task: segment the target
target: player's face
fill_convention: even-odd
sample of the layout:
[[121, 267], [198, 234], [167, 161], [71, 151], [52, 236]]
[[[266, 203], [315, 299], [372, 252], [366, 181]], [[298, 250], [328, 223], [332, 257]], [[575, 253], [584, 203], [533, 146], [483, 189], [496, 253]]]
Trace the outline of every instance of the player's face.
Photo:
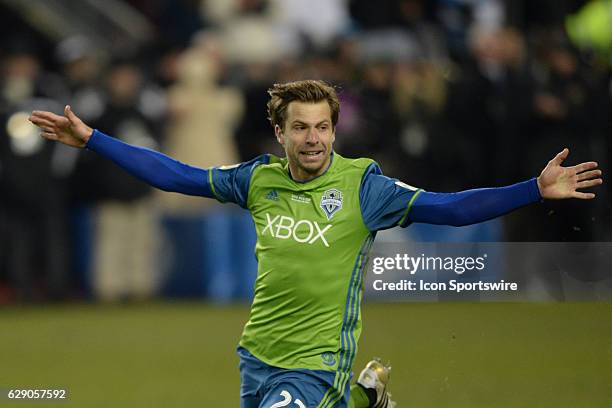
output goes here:
[[293, 101], [287, 106], [287, 114], [284, 129], [276, 126], [275, 131], [277, 139], [285, 149], [292, 177], [297, 181], [306, 181], [314, 178], [324, 173], [328, 169], [335, 136], [335, 130], [332, 125], [331, 110], [327, 101], [312, 103]]

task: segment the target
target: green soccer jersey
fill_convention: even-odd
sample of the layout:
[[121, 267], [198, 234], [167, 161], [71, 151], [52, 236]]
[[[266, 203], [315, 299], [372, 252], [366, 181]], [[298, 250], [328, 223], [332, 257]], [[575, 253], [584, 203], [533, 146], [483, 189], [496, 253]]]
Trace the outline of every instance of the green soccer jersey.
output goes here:
[[249, 322], [246, 324], [240, 344], [267, 364], [285, 368], [332, 369], [349, 370], [356, 351], [358, 337], [361, 330], [360, 307], [363, 274], [367, 254], [373, 238], [363, 222], [359, 202], [360, 183], [366, 169], [373, 161], [366, 159], [348, 160], [336, 154], [328, 171], [314, 180], [304, 183], [295, 182], [288, 176], [287, 163], [284, 159], [272, 164], [257, 167], [252, 174], [247, 202], [254, 221], [257, 233], [256, 255], [259, 264], [253, 305]]
[[377, 165], [371, 159], [348, 159], [334, 153], [330, 167], [323, 175], [304, 183], [294, 181], [290, 176], [287, 160], [267, 155], [235, 167], [214, 168], [209, 174], [209, 181], [218, 200], [236, 202], [250, 211], [257, 231], [256, 255], [258, 262], [258, 273], [255, 285], [255, 295], [249, 319], [239, 344], [265, 363], [278, 367], [350, 372], [356, 352], [361, 329], [360, 307], [367, 256], [377, 230], [407, 224], [408, 203], [419, 194], [413, 188], [381, 175]]

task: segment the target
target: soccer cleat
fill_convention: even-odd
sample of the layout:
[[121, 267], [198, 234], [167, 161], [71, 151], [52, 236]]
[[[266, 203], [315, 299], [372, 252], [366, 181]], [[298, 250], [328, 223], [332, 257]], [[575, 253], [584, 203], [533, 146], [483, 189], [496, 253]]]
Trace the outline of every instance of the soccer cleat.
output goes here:
[[391, 396], [386, 390], [390, 377], [391, 367], [382, 364], [379, 358], [376, 358], [369, 362], [360, 374], [357, 383], [367, 389], [374, 389], [376, 392], [376, 401], [372, 407], [373, 408], [396, 408], [396, 403], [391, 400]]

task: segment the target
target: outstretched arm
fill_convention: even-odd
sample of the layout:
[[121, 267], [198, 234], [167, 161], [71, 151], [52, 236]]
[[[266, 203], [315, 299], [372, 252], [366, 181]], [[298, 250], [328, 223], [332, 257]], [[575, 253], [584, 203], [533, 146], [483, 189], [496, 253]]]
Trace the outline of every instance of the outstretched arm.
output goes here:
[[372, 166], [363, 178], [361, 192], [361, 204], [364, 221], [371, 231], [389, 228], [398, 225], [404, 227], [414, 222], [443, 225], [462, 226], [481, 222], [504, 215], [519, 208], [544, 199], [564, 199], [568, 198], [591, 199], [595, 197], [594, 193], [581, 192], [577, 190], [602, 184], [601, 173], [596, 162], [586, 162], [568, 168], [560, 165], [570, 152], [566, 148], [549, 162], [538, 178], [503, 187], [474, 189], [453, 193], [442, 193], [428, 192], [408, 186], [395, 180], [382, 176], [377, 166]]
[[87, 148], [111, 160], [134, 176], [161, 190], [215, 198], [214, 192], [211, 186], [209, 174], [210, 170], [189, 166], [153, 150], [130, 145], [93, 129], [87, 125], [71, 111], [70, 107], [66, 106], [63, 116], [44, 111], [34, 111], [29, 120], [42, 130], [41, 137], [79, 148]]
[[566, 199], [570, 198], [585, 199], [593, 199], [596, 194], [577, 191], [580, 189], [592, 187], [602, 184], [601, 172], [596, 162], [587, 162], [568, 167], [561, 167], [562, 162], [569, 156], [569, 150], [566, 148], [551, 159], [540, 175], [535, 179], [505, 187], [469, 190], [457, 193], [423, 193], [423, 197], [416, 200], [414, 207], [409, 215], [412, 221], [459, 226], [477, 223], [501, 216], [521, 207], [538, 201], [542, 199]]
[[44, 111], [34, 111], [30, 117], [30, 121], [42, 130], [41, 136], [47, 139], [60, 142], [78, 148], [87, 148], [111, 160], [136, 177], [161, 190], [214, 198], [222, 202], [232, 202], [246, 208], [248, 193], [252, 171], [259, 165], [270, 162], [270, 155], [262, 155], [250, 161], [231, 166], [215, 167], [205, 169], [189, 166], [156, 151], [127, 144], [88, 126], [66, 106], [63, 116]]

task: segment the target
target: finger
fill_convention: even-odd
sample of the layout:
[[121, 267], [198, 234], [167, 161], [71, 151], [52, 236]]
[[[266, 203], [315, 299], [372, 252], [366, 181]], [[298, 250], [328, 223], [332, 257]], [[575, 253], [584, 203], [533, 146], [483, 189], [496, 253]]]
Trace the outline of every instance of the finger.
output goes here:
[[595, 194], [593, 193], [586, 193], [575, 191], [572, 195], [573, 198], [582, 199], [591, 199], [595, 198]]
[[577, 175], [577, 181], [581, 181], [591, 179], [596, 177], [601, 176], [602, 173], [601, 170], [589, 170], [591, 171], [586, 171]]
[[36, 119], [38, 118], [47, 120], [55, 123], [56, 122], [60, 122], [63, 117], [60, 115], [55, 114], [51, 112], [45, 111], [33, 111], [31, 115], [31, 119]]
[[30, 121], [34, 124], [38, 126], [44, 125], [54, 127], [58, 129], [67, 128], [71, 127], [70, 126], [70, 121], [65, 117], [61, 116], [57, 116], [57, 120], [50, 120], [38, 118], [32, 118]]
[[46, 119], [41, 118], [37, 117], [30, 117], [30, 122], [39, 127], [47, 126], [49, 127], [54, 126], [53, 122]]
[[601, 185], [603, 181], [600, 177], [596, 179], [589, 180], [578, 182], [577, 184], [577, 188], [580, 189]]
[[554, 164], [561, 165], [563, 161], [567, 158], [569, 154], [569, 149], [567, 148], [565, 148], [560, 152], [551, 160]]
[[585, 171], [594, 169], [598, 167], [598, 163], [596, 162], [585, 162], [574, 166], [569, 167], [572, 169], [577, 173], [580, 173]]
[[49, 140], [56, 141], [58, 140], [58, 137], [56, 133], [52, 132], [43, 132], [39, 135], [42, 137]]
[[49, 120], [45, 119], [37, 118], [29, 117], [30, 123], [32, 123], [37, 126], [52, 126], [55, 124]]
[[69, 120], [72, 124], [76, 124], [78, 120], [78, 118], [72, 111], [70, 105], [66, 105], [64, 110], [64, 114]]

